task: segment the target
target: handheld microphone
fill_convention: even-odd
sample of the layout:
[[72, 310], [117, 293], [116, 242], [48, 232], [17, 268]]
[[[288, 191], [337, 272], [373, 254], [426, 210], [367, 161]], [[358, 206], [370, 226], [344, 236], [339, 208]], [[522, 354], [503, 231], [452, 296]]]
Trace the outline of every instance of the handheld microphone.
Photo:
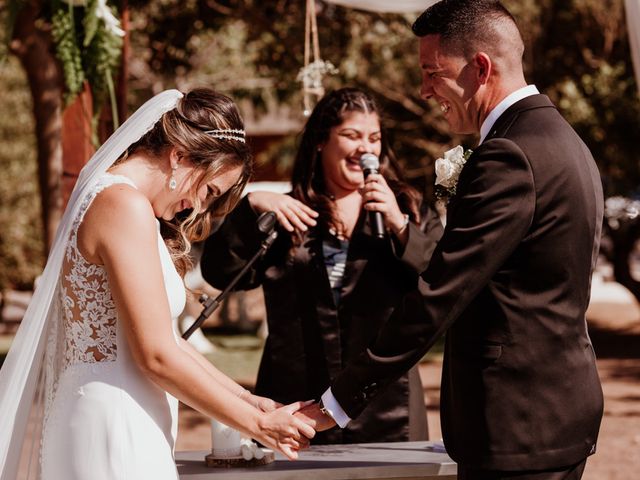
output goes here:
[[[365, 153], [361, 155], [359, 162], [364, 174], [365, 181], [370, 173], [378, 173], [379, 165], [379, 158], [375, 155], [371, 153]], [[385, 232], [382, 215], [380, 211], [369, 211], [370, 223], [373, 236], [379, 238], [384, 238]]]

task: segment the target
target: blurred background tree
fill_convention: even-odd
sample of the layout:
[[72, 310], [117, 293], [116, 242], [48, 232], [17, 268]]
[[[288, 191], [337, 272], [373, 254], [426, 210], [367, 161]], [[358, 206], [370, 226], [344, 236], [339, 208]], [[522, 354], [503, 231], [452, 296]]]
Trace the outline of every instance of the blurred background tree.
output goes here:
[[[31, 96], [24, 72], [16, 58], [6, 56], [6, 44], [0, 44], [0, 58], [6, 58], [4, 62], [0, 64], [0, 112], [0, 169], [3, 178], [0, 182], [0, 295], [5, 288], [26, 289], [31, 288], [34, 279], [41, 271], [43, 262], [42, 225], [38, 200], [38, 189], [34, 123], [31, 106]], [[0, 9], [0, 21], [5, 20], [4, 11]]]
[[531, 35], [527, 58], [528, 78], [550, 97], [588, 145], [599, 165], [605, 188], [605, 196], [620, 195], [637, 196], [640, 185], [640, 154], [636, 144], [640, 134], [640, 103], [632, 65], [625, 18], [624, 4], [622, 0], [585, 0], [559, 1], [545, 0], [529, 10], [530, 17], [522, 24], [534, 26], [526, 31]]
[[[301, 85], [296, 78], [303, 64], [305, 15], [303, 0], [275, 0], [268, 2], [249, 0], [129, 0], [131, 52], [127, 59], [128, 81], [127, 102], [133, 107], [160, 90], [172, 87], [185, 89], [198, 85], [208, 85], [230, 94], [238, 100], [246, 117], [258, 118], [275, 109], [282, 109], [301, 126], [303, 122]], [[527, 45], [525, 58], [527, 78], [552, 99], [590, 147], [600, 167], [607, 195], [635, 196], [640, 182], [639, 155], [635, 140], [640, 137], [640, 104], [630, 59], [623, 0], [503, 0], [519, 22]], [[381, 14], [355, 10], [316, 1], [321, 57], [340, 69], [337, 75], [326, 77], [325, 88], [330, 89], [348, 85], [368, 88], [378, 96], [383, 106], [392, 144], [408, 178], [430, 198], [432, 194], [434, 160], [448, 148], [459, 143], [472, 148], [478, 139], [470, 137], [452, 137], [437, 105], [419, 99], [420, 75], [417, 60], [417, 41], [408, 28], [416, 15]], [[295, 147], [295, 135], [287, 135], [271, 145], [263, 156], [286, 179]], [[122, 2], [112, 2], [122, 10]]]
[[[635, 142], [640, 133], [640, 104], [632, 69], [622, 0], [503, 0], [521, 24], [527, 48], [525, 57], [527, 78], [552, 99], [590, 147], [601, 168], [607, 196], [615, 194], [634, 195], [640, 184], [639, 154]], [[265, 107], [273, 99], [301, 107], [300, 83], [295, 79], [302, 64], [304, 44], [304, 2], [297, 0], [278, 0], [264, 5], [250, 0], [210, 1], [163, 0], [159, 2], [132, 4], [134, 23], [134, 50], [145, 55], [133, 55], [146, 66], [136, 69], [140, 76], [134, 82], [142, 86], [150, 76], [155, 90], [174, 84], [206, 83], [228, 91], [238, 98], [249, 97], [255, 105]], [[460, 142], [473, 147], [475, 138], [452, 138], [437, 106], [419, 99], [420, 74], [417, 63], [417, 41], [408, 28], [416, 15], [378, 14], [317, 2], [319, 35], [322, 56], [338, 67], [340, 73], [324, 82], [328, 88], [355, 85], [370, 89], [379, 96], [386, 109], [386, 123], [393, 136], [393, 143], [409, 177], [429, 190], [433, 162], [447, 146]], [[275, 161], [290, 162], [291, 156], [276, 156]]]
[[[632, 66], [623, 0], [574, 0], [569, 2], [546, 0], [529, 10], [532, 15], [526, 24], [535, 26], [529, 32], [531, 45], [527, 60], [530, 79], [549, 96], [587, 144], [597, 161], [602, 178], [607, 205], [603, 227], [604, 237], [601, 252], [612, 265], [614, 278], [628, 289], [640, 300], [640, 279], [634, 272], [637, 268], [638, 241], [640, 237], [640, 219], [634, 206], [640, 192], [640, 154], [636, 144], [640, 134], [640, 103]], [[632, 207], [619, 209], [620, 197], [627, 198], [621, 202]]]
[[38, 197], [37, 168], [34, 126], [31, 105], [31, 97], [24, 72], [16, 58], [9, 58], [2, 66], [2, 74], [0, 78], [0, 112], [0, 170], [1, 174], [0, 187], [0, 292], [6, 288], [21, 289], [31, 288], [34, 278], [40, 273], [43, 263], [43, 244], [42, 225]]

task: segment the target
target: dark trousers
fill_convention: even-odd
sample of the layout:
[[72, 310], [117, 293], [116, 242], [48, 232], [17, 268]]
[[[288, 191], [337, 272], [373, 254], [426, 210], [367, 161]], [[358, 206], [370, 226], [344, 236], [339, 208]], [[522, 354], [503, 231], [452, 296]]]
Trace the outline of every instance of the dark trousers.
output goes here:
[[504, 471], [484, 470], [468, 469], [458, 464], [458, 480], [581, 480], [586, 464], [586, 457], [583, 461], [571, 466], [548, 470], [524, 471]]

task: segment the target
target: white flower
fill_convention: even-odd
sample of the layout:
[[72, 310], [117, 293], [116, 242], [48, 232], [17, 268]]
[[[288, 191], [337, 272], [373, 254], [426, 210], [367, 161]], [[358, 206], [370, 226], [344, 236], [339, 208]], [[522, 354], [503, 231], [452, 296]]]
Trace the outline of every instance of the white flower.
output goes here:
[[107, 5], [105, 0], [98, 0], [98, 4], [96, 10], [96, 16], [102, 19], [105, 25], [106, 29], [116, 36], [124, 37], [125, 33], [120, 27], [120, 22], [113, 14], [111, 10]]
[[297, 80], [302, 82], [305, 88], [313, 88], [315, 89], [322, 88], [322, 78], [326, 75], [333, 75], [338, 73], [338, 69], [330, 62], [319, 59], [301, 68], [297, 76]]
[[[106, 30], [116, 36], [122, 37], [126, 36], [124, 30], [122, 30], [120, 22], [113, 14], [111, 9], [107, 4], [107, 0], [98, 0], [95, 13], [97, 17], [103, 20]], [[80, 7], [78, 6], [87, 7], [87, 0], [64, 0], [62, 1], [70, 5]]]
[[436, 179], [435, 184], [443, 187], [450, 191], [448, 192], [454, 195], [459, 176], [467, 160], [471, 154], [471, 150], [465, 151], [462, 146], [458, 146], [444, 153], [444, 157], [436, 160], [435, 165]]

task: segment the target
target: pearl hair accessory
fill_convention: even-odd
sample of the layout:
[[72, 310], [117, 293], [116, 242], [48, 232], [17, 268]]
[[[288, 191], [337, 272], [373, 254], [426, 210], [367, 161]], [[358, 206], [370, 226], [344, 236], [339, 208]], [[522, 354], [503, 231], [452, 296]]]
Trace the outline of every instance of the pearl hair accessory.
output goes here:
[[245, 144], [245, 131], [240, 129], [214, 129], [203, 132], [215, 138], [226, 139], [239, 141]]

